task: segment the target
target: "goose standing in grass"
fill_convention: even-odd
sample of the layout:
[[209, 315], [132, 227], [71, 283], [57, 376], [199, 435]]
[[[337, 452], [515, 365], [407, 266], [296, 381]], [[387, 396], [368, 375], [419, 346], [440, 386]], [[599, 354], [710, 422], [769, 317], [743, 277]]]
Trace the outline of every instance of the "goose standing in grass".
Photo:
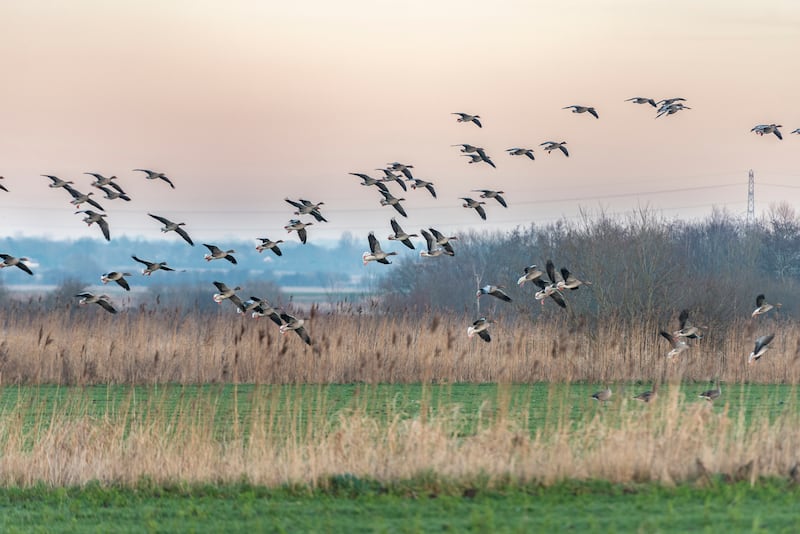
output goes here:
[[779, 129], [783, 125], [777, 125], [773, 123], [769, 125], [763, 124], [758, 125], [750, 130], [761, 136], [766, 135], [773, 133], [779, 140], [783, 139], [782, 135]]
[[131, 200], [129, 196], [123, 192], [121, 192], [118, 188], [112, 189], [102, 186], [97, 186], [105, 195], [105, 199], [113, 200], [118, 198], [127, 201]]
[[218, 304], [222, 303], [224, 300], [229, 299], [239, 307], [243, 306], [242, 302], [235, 293], [243, 288], [239, 286], [230, 289], [224, 282], [214, 281], [213, 285], [217, 288], [219, 292], [214, 294], [212, 298]]
[[753, 350], [750, 354], [748, 358], [748, 364], [751, 364], [760, 359], [769, 348], [768, 346], [770, 342], [774, 339], [774, 333], [766, 335], [760, 337], [755, 340], [755, 345]]
[[146, 173], [145, 178], [151, 180], [161, 179], [169, 184], [171, 188], [175, 189], [175, 186], [171, 180], [163, 173], [145, 169], [134, 169], [132, 170]]
[[654, 382], [652, 390], [648, 390], [641, 393], [633, 397], [633, 399], [642, 402], [649, 403], [657, 398], [658, 382]]
[[412, 165], [403, 164], [398, 162], [395, 162], [387, 164], [391, 170], [397, 171], [403, 173], [407, 180], [414, 180], [413, 176], [410, 169], [415, 167]]
[[397, 252], [386, 252], [382, 251], [381, 247], [373, 232], [369, 232], [368, 239], [370, 250], [369, 252], [364, 252], [362, 256], [363, 264], [366, 265], [371, 261], [375, 261], [379, 263], [387, 264], [387, 265], [392, 263], [388, 260], [388, 256], [397, 255]]
[[445, 254], [445, 250], [437, 245], [436, 241], [432, 235], [428, 232], [422, 228], [421, 233], [424, 238], [425, 238], [427, 247], [420, 252], [420, 256], [425, 257], [436, 257]]
[[783, 305], [779, 303], [773, 305], [767, 302], [764, 294], [759, 294], [756, 298], [756, 309], [752, 312], [751, 317], [755, 317], [766, 313], [773, 309], [778, 309]]
[[483, 205], [486, 203], [482, 201], [477, 201], [469, 197], [459, 197], [466, 202], [462, 204], [462, 207], [470, 209], [475, 209], [481, 219], [486, 220], [486, 214]]
[[272, 250], [273, 253], [278, 256], [282, 256], [282, 250], [277, 246], [285, 241], [281, 240], [273, 241], [267, 238], [256, 238], [262, 242], [256, 246], [256, 250], [260, 253], [266, 250]]
[[81, 213], [87, 215], [82, 219], [89, 227], [95, 222], [99, 226], [103, 235], [107, 241], [110, 241], [110, 230], [107, 221], [103, 218], [107, 215], [90, 210], [80, 210], [75, 212], [76, 214]]
[[503, 290], [505, 286], [499, 285], [493, 285], [489, 284], [478, 289], [476, 296], [478, 298], [485, 294], [495, 297], [506, 302], [512, 302], [512, 300]]
[[107, 284], [112, 281], [115, 282], [122, 287], [125, 291], [130, 291], [130, 287], [128, 281], [123, 277], [127, 276], [131, 276], [131, 273], [112, 271], [101, 275], [101, 281], [103, 284]]
[[8, 254], [0, 254], [0, 259], [4, 260], [0, 264], [0, 269], [3, 268], [16, 266], [17, 267], [25, 272], [30, 275], [34, 275], [32, 271], [24, 262], [31, 261], [26, 257], [21, 257], [17, 258]]
[[375, 169], [384, 172], [384, 177], [380, 181], [385, 183], [390, 182], [397, 182], [403, 191], [407, 191], [407, 187], [403, 180], [401, 176], [396, 174], [390, 169]]
[[283, 323], [283, 322], [278, 313], [270, 304], [266, 299], [262, 299], [257, 297], [251, 296], [249, 300], [244, 302], [244, 310], [238, 310], [244, 313], [251, 311], [251, 318], [256, 319], [266, 316], [280, 327]]
[[472, 338], [476, 333], [484, 342], [491, 342], [491, 337], [488, 331], [489, 326], [495, 321], [481, 317], [475, 321], [469, 326], [467, 330], [468, 338]]
[[548, 154], [554, 150], [558, 149], [567, 157], [569, 157], [569, 153], [565, 145], [568, 144], [564, 141], [560, 142], [549, 141], [540, 144]]
[[296, 231], [300, 240], [302, 244], [306, 244], [307, 240], [307, 232], [306, 228], [315, 223], [311, 222], [305, 223], [297, 219], [291, 219], [288, 224], [284, 226], [288, 234], [292, 231]]
[[523, 275], [519, 278], [517, 282], [518, 286], [523, 286], [525, 282], [532, 281], [542, 277], [545, 273], [541, 270], [535, 264], [524, 268]]
[[391, 205], [398, 213], [404, 217], [408, 217], [403, 207], [399, 202], [407, 200], [404, 198], [400, 198], [394, 197], [391, 193], [382, 190], [380, 191], [384, 198], [380, 200], [380, 204], [383, 206]]
[[591, 285], [591, 282], [587, 281], [581, 280], [575, 277], [567, 268], [563, 267], [559, 270], [563, 279], [557, 282], [557, 289], [560, 291], [565, 289], [576, 290], [582, 285]]
[[591, 398], [599, 402], [607, 402], [612, 396], [612, 391], [609, 386], [605, 388], [605, 389], [594, 393]]
[[721, 387], [719, 380], [717, 380], [717, 386], [716, 388], [704, 391], [699, 394], [698, 397], [702, 398], [710, 402], [712, 402], [720, 397], [722, 392]]
[[69, 185], [65, 185], [64, 188], [74, 199], [69, 202], [79, 208], [82, 203], [87, 203], [102, 211], [105, 211], [103, 207], [98, 203], [90, 198], [94, 194], [91, 192], [85, 194], [80, 192]]
[[454, 256], [455, 254], [454, 250], [450, 241], [459, 239], [455, 236], [446, 236], [436, 229], [431, 227], [429, 229], [431, 233], [435, 239], [435, 243], [443, 248], [445, 254], [450, 256]]
[[502, 206], [506, 208], [508, 207], [506, 201], [501, 195], [504, 194], [504, 191], [497, 191], [485, 189], [481, 189], [477, 190], [472, 190], [472, 192], [481, 192], [480, 198], [489, 199], [494, 199]]
[[309, 335], [304, 327], [305, 320], [301, 318], [297, 318], [284, 312], [280, 314], [280, 317], [284, 323], [284, 324], [280, 326], [279, 330], [282, 335], [290, 331], [295, 331], [298, 336], [308, 345], [313, 345]]
[[667, 358], [671, 360], [690, 348], [686, 341], [673, 335], [668, 332], [662, 330], [658, 333], [663, 337], [670, 343], [671, 349], [667, 354]]
[[505, 149], [509, 154], [513, 156], [526, 156], [530, 159], [535, 161], [533, 150], [528, 148], [524, 148], [514, 147], [516, 148]]
[[53, 182], [48, 186], [51, 188], [64, 188], [70, 185], [75, 183], [71, 181], [65, 181], [55, 176], [51, 175], [40, 175], [48, 178]]
[[160, 222], [165, 225], [160, 229], [164, 233], [174, 231], [189, 244], [194, 247], [194, 243], [188, 234], [181, 226], [185, 226], [185, 223], [176, 223], [164, 217], [148, 213], [150, 217]]
[[451, 113], [458, 116], [457, 122], [464, 123], [471, 122], [475, 124], [480, 128], [482, 128], [482, 124], [481, 124], [479, 115], [471, 115], [466, 113], [460, 112]]
[[414, 182], [410, 185], [412, 189], [424, 188], [429, 191], [433, 198], [437, 198], [436, 192], [434, 188], [434, 184], [431, 182], [416, 178], [408, 180]]
[[690, 339], [703, 339], [703, 331], [702, 327], [694, 326], [689, 320], [689, 311], [685, 309], [679, 313], [679, 330], [673, 333], [674, 336], [679, 338], [684, 337]]
[[74, 296], [80, 298], [79, 305], [94, 303], [97, 304], [110, 313], [116, 314], [117, 310], [112, 306], [107, 295], [95, 295], [89, 292], [80, 292]]
[[324, 203], [325, 202], [314, 203], [304, 199], [299, 199], [299, 201], [295, 201], [286, 198], [283, 200], [299, 209], [293, 214], [297, 215], [311, 215], [315, 218], [317, 222], [328, 222], [322, 215], [319, 210]]
[[[8, 192], [8, 190], [4, 185], [0, 184], [0, 190], [2, 190]], [[2, 176], [0, 176], [0, 180], [6, 179]]]
[[587, 112], [591, 115], [598, 119], [600, 118], [596, 111], [594, 107], [585, 106], [577, 105], [570, 105], [572, 106], [567, 106], [561, 109], [572, 109], [572, 113], [583, 113]]
[[167, 262], [160, 262], [156, 263], [143, 260], [139, 258], [132, 254], [132, 259], [136, 261], [145, 265], [145, 269], [141, 273], [146, 276], [150, 276], [154, 272], [158, 270], [169, 271], [175, 271], [172, 268], [167, 266]]
[[639, 97], [633, 97], [625, 100], [627, 102], [631, 102], [635, 104], [649, 104], [656, 109], [657, 105], [653, 98]]
[[235, 265], [237, 261], [233, 255], [231, 255], [235, 253], [235, 250], [230, 250], [224, 251], [218, 247], [212, 244], [203, 244], [210, 252], [204, 256], [205, 261], [209, 261], [219, 259], [224, 259]]
[[362, 173], [347, 173], [359, 177], [362, 181], [361, 186], [375, 186], [379, 189], [388, 192], [386, 185], [380, 180], [373, 178], [366, 174]]
[[394, 234], [387, 237], [390, 240], [394, 240], [398, 241], [402, 243], [407, 247], [413, 250], [415, 248], [414, 244], [410, 240], [411, 237], [420, 237], [416, 234], [407, 234], [402, 228], [395, 218], [391, 218], [390, 223]]

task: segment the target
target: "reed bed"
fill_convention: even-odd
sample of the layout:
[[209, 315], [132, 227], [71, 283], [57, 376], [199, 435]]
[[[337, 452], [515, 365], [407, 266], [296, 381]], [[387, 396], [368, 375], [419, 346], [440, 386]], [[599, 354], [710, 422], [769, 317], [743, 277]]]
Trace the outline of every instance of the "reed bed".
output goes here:
[[[718, 378], [726, 382], [797, 383], [800, 372], [800, 331], [794, 321], [771, 318], [747, 319], [709, 329], [705, 338], [673, 361], [667, 361], [668, 343], [657, 334], [660, 329], [675, 330], [677, 324], [660, 324], [646, 317], [637, 323], [609, 318], [600, 324], [573, 317], [556, 308], [533, 319], [519, 313], [495, 314], [491, 343], [466, 338], [466, 328], [474, 318], [467, 314], [383, 314], [341, 307], [324, 313], [314, 309], [304, 314], [314, 345], [309, 347], [291, 332], [281, 337], [275, 324], [264, 318], [256, 320], [234, 313], [232, 307], [221, 307], [218, 314], [200, 314], [178, 309], [130, 309], [113, 316], [101, 310], [71, 305], [48, 309], [6, 308], [0, 310], [0, 382], [4, 384], [125, 384], [238, 382], [286, 384], [309, 383], [346, 383], [567, 382], [576, 381], [609, 382], [637, 380], [710, 380]], [[755, 365], [746, 364], [756, 336], [775, 332], [770, 351]]]

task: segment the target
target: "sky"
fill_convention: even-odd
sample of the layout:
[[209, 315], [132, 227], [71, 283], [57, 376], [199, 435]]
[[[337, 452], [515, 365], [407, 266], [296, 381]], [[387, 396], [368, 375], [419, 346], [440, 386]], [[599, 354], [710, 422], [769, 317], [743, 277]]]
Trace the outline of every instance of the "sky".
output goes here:
[[[265, 237], [287, 239], [283, 226], [294, 216], [284, 197], [322, 201], [328, 222], [309, 227], [309, 239], [337, 239], [344, 231], [363, 238], [371, 230], [384, 239], [394, 215], [409, 233], [432, 225], [451, 232], [473, 229], [501, 230], [604, 212], [621, 216], [645, 207], [671, 219], [706, 217], [715, 205], [739, 216], [746, 212], [748, 169], [756, 171], [756, 214], [781, 201], [800, 202], [800, 136], [788, 133], [800, 126], [800, 73], [795, 55], [800, 48], [800, 3], [793, 0], [752, 1], [637, 0], [514, 1], [342, 0], [337, 2], [104, 0], [32, 1], [0, 3], [0, 174], [9, 193], [0, 192], [0, 236], [101, 237], [98, 229], [82, 224], [65, 191], [50, 189], [43, 173], [73, 180], [80, 191], [92, 190], [86, 171], [116, 176], [133, 201], [103, 201], [112, 235], [159, 237], [159, 224], [147, 215], [148, 211], [182, 222], [196, 241]], [[380, 195], [348, 172], [381, 173], [375, 169], [395, 161], [413, 165], [414, 176], [436, 183], [438, 200], [423, 190], [403, 192], [407, 220], [379, 204]], [[656, 120], [653, 108], [624, 101], [633, 96], [683, 97], [692, 109]], [[504, 190], [509, 209], [488, 200], [486, 222], [460, 204], [475, 189]], [[482, 145], [498, 167], [468, 163], [453, 143]], [[782, 123], [783, 141], [749, 131], [759, 123]], [[566, 141], [571, 157], [545, 153], [538, 144], [549, 140]], [[135, 167], [165, 171], [177, 187], [146, 179]], [[453, 111], [480, 114], [484, 128], [457, 123]], [[508, 155], [503, 150], [518, 146], [535, 148], [535, 161]], [[561, 109], [574, 104], [595, 106], [599, 119]]]

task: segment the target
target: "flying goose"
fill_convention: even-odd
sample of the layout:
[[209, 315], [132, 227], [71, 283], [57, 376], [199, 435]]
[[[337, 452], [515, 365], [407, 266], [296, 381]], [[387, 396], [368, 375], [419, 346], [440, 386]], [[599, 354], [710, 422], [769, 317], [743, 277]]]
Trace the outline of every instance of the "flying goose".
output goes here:
[[433, 198], [438, 198], [432, 182], [427, 181], [416, 178], [409, 180], [414, 182], [410, 185], [412, 189], [424, 188], [428, 190]]
[[756, 298], [756, 309], [752, 312], [751, 317], [755, 317], [759, 315], [764, 314], [768, 312], [773, 309], [778, 309], [783, 305], [779, 303], [773, 305], [766, 302], [765, 294], [759, 294]]
[[164, 224], [164, 227], [160, 230], [165, 233], [170, 231], [174, 231], [183, 238], [186, 242], [192, 246], [195, 246], [192, 240], [187, 233], [181, 226], [185, 225], [185, 223], [176, 223], [164, 217], [148, 213], [150, 217], [155, 219]]
[[678, 330], [672, 334], [676, 337], [683, 337], [691, 339], [702, 339], [704, 335], [702, 327], [694, 326], [689, 320], [689, 311], [685, 309], [679, 313], [679, 330]]
[[758, 125], [751, 129], [751, 132], [755, 131], [754, 132], [762, 136], [766, 134], [774, 133], [774, 135], [778, 137], [779, 141], [783, 139], [781, 132], [779, 130], [783, 125], [777, 125], [773, 123], [768, 125], [764, 124]]
[[567, 149], [564, 145], [568, 144], [564, 141], [560, 142], [549, 141], [540, 144], [540, 146], [544, 146], [544, 150], [549, 154], [552, 151], [557, 149], [561, 151], [566, 157], [569, 157], [569, 153]]
[[373, 232], [370, 232], [368, 236], [370, 251], [363, 253], [362, 258], [364, 266], [371, 261], [377, 261], [378, 263], [391, 264], [391, 262], [387, 259], [388, 256], [397, 255], [397, 252], [383, 252], [378, 241]]
[[388, 240], [395, 240], [399, 241], [412, 250], [416, 248], [410, 239], [412, 237], [418, 237], [418, 234], [407, 234], [402, 228], [393, 216], [390, 221], [391, 226], [394, 233], [393, 235], [388, 236]]
[[491, 337], [488, 331], [489, 326], [495, 321], [481, 317], [475, 321], [469, 326], [467, 330], [468, 338], [472, 338], [476, 333], [483, 340], [486, 342], [491, 342]]
[[4, 260], [0, 264], [0, 268], [10, 267], [15, 266], [22, 270], [28, 274], [33, 276], [33, 272], [31, 270], [24, 262], [30, 261], [27, 257], [23, 257], [17, 258], [8, 254], [0, 254], [0, 259]]
[[71, 181], [65, 181], [55, 176], [51, 175], [40, 175], [48, 178], [53, 182], [48, 186], [51, 188], [60, 188], [65, 187], [71, 184], [75, 183]]
[[605, 388], [605, 389], [594, 393], [591, 398], [599, 402], [606, 402], [610, 399], [612, 395], [612, 391], [609, 386]]
[[658, 333], [663, 337], [670, 343], [671, 349], [667, 354], [667, 359], [672, 359], [690, 348], [686, 341], [673, 335], [668, 332], [662, 330]]
[[305, 321], [301, 318], [299, 319], [284, 312], [280, 314], [280, 318], [283, 320], [284, 324], [280, 326], [279, 330], [282, 335], [289, 331], [295, 331], [300, 338], [308, 345], [313, 345], [310, 337], [303, 326]]
[[288, 234], [292, 231], [296, 231], [300, 240], [302, 244], [306, 244], [307, 240], [307, 232], [306, 227], [315, 224], [312, 222], [304, 223], [297, 219], [291, 219], [288, 224], [284, 226]]
[[712, 402], [721, 396], [722, 391], [721, 390], [721, 385], [718, 379], [716, 388], [704, 391], [699, 394], [698, 397], [702, 398], [710, 402]]
[[523, 148], [516, 147], [507, 149], [506, 150], [510, 155], [515, 156], [527, 156], [530, 160], [535, 160], [533, 150], [528, 148]]
[[145, 269], [141, 273], [146, 276], [150, 276], [154, 272], [158, 270], [171, 271], [175, 270], [169, 267], [168, 267], [166, 262], [161, 262], [155, 263], [140, 259], [134, 255], [131, 255], [132, 259], [136, 261], [145, 265]]
[[111, 281], [115, 282], [127, 291], [130, 291], [129, 283], [125, 280], [124, 276], [131, 276], [132, 273], [111, 271], [111, 272], [101, 275], [101, 280], [104, 285]]
[[794, 134], [800, 134], [800, 128], [798, 128], [796, 129], [789, 133]]
[[257, 238], [262, 242], [256, 246], [256, 250], [260, 253], [266, 250], [271, 250], [278, 256], [282, 256], [282, 251], [277, 245], [285, 241], [281, 240], [273, 241], [267, 238]]
[[535, 278], [530, 280], [541, 289], [534, 294], [534, 299], [540, 301], [543, 307], [546, 297], [550, 297], [562, 308], [566, 309], [566, 303], [559, 291], [558, 291], [555, 283], [548, 284], [540, 278]]
[[400, 202], [405, 200], [404, 198], [400, 198], [394, 197], [391, 193], [382, 190], [380, 191], [384, 198], [380, 200], [380, 205], [385, 206], [390, 205], [394, 207], [395, 210], [403, 216], [408, 217], [403, 207]]
[[240, 298], [234, 293], [242, 289], [239, 285], [231, 289], [224, 282], [214, 281], [213, 285], [217, 288], [219, 292], [214, 294], [212, 298], [215, 302], [219, 304], [223, 302], [223, 300], [230, 299], [238, 308], [242, 308], [243, 304]]
[[74, 296], [80, 298], [79, 304], [82, 305], [84, 304], [95, 303], [99, 305], [104, 309], [109, 312], [113, 314], [117, 313], [116, 309], [110, 304], [108, 295], [101, 295], [97, 296], [89, 292], [82, 292]]
[[287, 198], [283, 200], [299, 209], [293, 214], [297, 215], [311, 215], [319, 222], [328, 222], [320, 212], [319, 207], [324, 204], [324, 202], [314, 203], [304, 199], [299, 199], [299, 201], [294, 201]]
[[432, 235], [434, 236], [436, 244], [444, 248], [444, 254], [451, 256], [455, 256], [454, 250], [450, 242], [451, 240], [455, 240], [459, 239], [455, 236], [445, 236], [439, 231], [434, 228], [430, 227], [429, 229]]
[[110, 232], [108, 224], [104, 217], [106, 217], [106, 214], [101, 214], [91, 210], [80, 210], [75, 212], [76, 214], [83, 213], [87, 216], [83, 218], [83, 222], [86, 222], [89, 227], [93, 223], [97, 223], [101, 230], [106, 240], [110, 242]]
[[374, 185], [381, 190], [389, 192], [386, 185], [380, 180], [373, 178], [368, 175], [361, 173], [347, 173], [353, 175], [359, 177], [362, 181], [361, 185], [366, 186], [370, 186]]
[[234, 256], [231, 255], [235, 253], [235, 250], [231, 250], [223, 251], [218, 247], [212, 244], [203, 244], [210, 252], [204, 256], [205, 261], [209, 261], [219, 259], [225, 259], [233, 264], [237, 264], [237, 261]]
[[563, 279], [557, 282], [557, 289], [560, 290], [568, 289], [572, 290], [576, 290], [582, 285], [591, 285], [591, 282], [581, 280], [575, 277], [567, 268], [563, 267], [559, 270]]
[[398, 183], [403, 191], [407, 191], [407, 187], [403, 180], [401, 176], [396, 174], [390, 169], [375, 169], [384, 172], [384, 177], [379, 181], [384, 182], [391, 182], [393, 181]]
[[433, 236], [428, 232], [424, 228], [421, 231], [422, 236], [426, 239], [427, 249], [420, 252], [420, 256], [427, 257], [435, 257], [440, 256], [445, 253], [444, 249], [437, 246], [437, 244]]
[[[0, 189], [2, 189], [4, 191], [8, 192], [8, 190], [4, 185], [0, 184]], [[2, 176], [0, 176], [0, 180], [2, 180], [5, 178]]]
[[598, 120], [599, 117], [594, 107], [575, 105], [570, 105], [572, 106], [567, 106], [561, 109], [572, 109], [572, 113], [582, 113], [587, 112], [593, 116]]
[[125, 201], [129, 201], [131, 200], [129, 196], [123, 192], [120, 192], [119, 188], [112, 189], [102, 186], [97, 187], [104, 192], [106, 199], [113, 200], [119, 198]]
[[760, 337], [755, 340], [755, 345], [753, 350], [750, 354], [748, 358], [748, 364], [751, 364], [760, 359], [769, 348], [768, 346], [770, 342], [774, 339], [774, 333], [766, 335]]
[[484, 294], [490, 295], [506, 302], [512, 302], [512, 300], [503, 290], [504, 286], [500, 285], [493, 285], [489, 284], [478, 289], [476, 296], [478, 298]]
[[461, 152], [469, 154], [470, 153], [474, 153], [481, 149], [480, 147], [477, 147], [470, 144], [465, 144], [461, 143], [463, 144], [458, 144], [452, 145], [450, 145], [454, 147], [458, 146], [462, 147]]
[[151, 180], [160, 179], [168, 183], [171, 187], [171, 188], [175, 189], [173, 182], [163, 173], [145, 169], [134, 169], [132, 170], [146, 173], [145, 178]]
[[251, 296], [249, 300], [244, 303], [244, 310], [238, 310], [244, 313], [251, 310], [251, 317], [255, 319], [266, 316], [268, 317], [279, 326], [283, 324], [279, 314], [270, 304], [266, 299], [261, 299], [257, 297]]
[[482, 123], [478, 120], [480, 117], [479, 115], [472, 115], [465, 113], [459, 112], [451, 113], [451, 114], [460, 116], [456, 121], [460, 123], [472, 122], [482, 129]]
[[415, 180], [411, 173], [410, 169], [414, 168], [413, 165], [408, 165], [397, 162], [387, 164], [391, 170], [402, 172], [405, 176], [407, 180]]
[[633, 399], [641, 402], [648, 403], [654, 400], [657, 396], [658, 382], [654, 382], [652, 390], [648, 390], [641, 393], [633, 397]]
[[624, 100], [627, 102], [631, 102], [635, 104], [650, 104], [653, 108], [657, 107], [656, 103], [653, 99], [644, 97], [634, 97]]
[[686, 106], [679, 102], [676, 103], [666, 104], [657, 110], [657, 114], [656, 118], [659, 118], [664, 115], [671, 115], [679, 111], [692, 108]]
[[93, 191], [85, 194], [80, 192], [69, 185], [64, 185], [63, 188], [68, 191], [73, 198], [74, 199], [69, 202], [79, 208], [82, 203], [87, 203], [102, 211], [105, 211], [103, 207], [98, 203], [89, 197], [93, 195]]
[[483, 205], [486, 203], [482, 201], [477, 201], [469, 197], [459, 197], [466, 202], [462, 204], [462, 207], [470, 209], [475, 209], [481, 219], [486, 220], [486, 214]]
[[469, 164], [484, 162], [496, 169], [496, 166], [491, 159], [485, 153], [482, 148], [478, 148], [476, 153], [464, 154], [462, 156], [470, 158]]
[[84, 172], [83, 174], [93, 176], [96, 180], [89, 185], [96, 187], [111, 186], [118, 188], [118, 186], [112, 181], [118, 178], [116, 176], [106, 177], [101, 174], [97, 173], [88, 172]]
[[532, 281], [541, 277], [544, 275], [544, 272], [539, 269], [535, 264], [524, 268], [523, 275], [519, 278], [517, 282], [520, 287], [524, 285], [525, 282]]
[[505, 200], [500, 194], [504, 194], [504, 191], [497, 191], [485, 189], [481, 189], [477, 190], [472, 190], [472, 192], [481, 192], [480, 198], [488, 199], [493, 198], [504, 207], [507, 208], [507, 204]]

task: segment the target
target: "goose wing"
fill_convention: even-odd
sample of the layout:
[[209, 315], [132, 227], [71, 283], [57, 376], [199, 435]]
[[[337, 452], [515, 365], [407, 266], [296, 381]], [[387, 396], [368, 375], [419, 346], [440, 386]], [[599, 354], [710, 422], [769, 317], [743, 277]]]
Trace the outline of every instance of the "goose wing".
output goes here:
[[225, 293], [229, 291], [231, 291], [230, 290], [226, 284], [222, 282], [216, 281], [213, 282], [213, 284], [221, 293]]
[[558, 148], [563, 152], [566, 157], [569, 157], [569, 153], [567, 149], [564, 145], [559, 145]]
[[546, 262], [546, 271], [549, 278], [552, 283], [557, 283], [557, 277], [554, 264], [552, 260], [548, 259]]
[[407, 217], [407, 215], [404, 209], [400, 203], [398, 203], [400, 202], [393, 204], [393, 206], [402, 216]]
[[428, 252], [432, 252], [435, 246], [435, 244], [434, 237], [429, 232], [424, 229], [421, 229], [421, 233], [424, 238], [425, 238], [427, 246], [427, 250]]
[[560, 307], [566, 309], [567, 306], [565, 301], [562, 296], [558, 291], [555, 291], [549, 295]]
[[483, 207], [484, 206], [478, 205], [474, 207], [476, 208], [475, 209], [479, 215], [483, 220], [486, 220], [486, 213]]
[[591, 107], [586, 110], [597, 119], [599, 119], [598, 113], [596, 111], [593, 107]]
[[758, 354], [760, 350], [768, 345], [774, 338], [774, 333], [772, 334], [765, 335], [756, 339], [755, 343], [754, 354]]
[[32, 271], [26, 264], [21, 261], [16, 264], [17, 267], [25, 272], [30, 275], [34, 275]]
[[175, 224], [175, 223], [168, 219], [164, 217], [148, 213], [148, 216], [157, 220], [166, 226], [172, 225]]
[[162, 174], [162, 175], [159, 176], [160, 179], [166, 182], [170, 185], [172, 189], [175, 189], [175, 185], [173, 183], [169, 178]]
[[149, 268], [150, 267], [153, 265], [152, 263], [145, 260], [140, 259], [134, 255], [131, 255], [132, 259], [144, 265]]
[[504, 198], [501, 195], [497, 194], [496, 196], [495, 194], [495, 198], [503, 207], [507, 208], [508, 207], [506, 202]]
[[299, 209], [300, 209], [304, 207], [303, 204], [300, 203], [289, 199], [290, 198], [286, 198], [283, 200], [288, 203]]
[[297, 232], [301, 243], [306, 244], [307, 240], [307, 232], [305, 228], [301, 228], [297, 230]]
[[192, 246], [194, 246], [194, 244], [192, 240], [188, 234], [183, 228], [179, 227], [175, 229], [175, 232], [179, 235], [188, 243]]
[[486, 342], [490, 342], [491, 341], [491, 337], [488, 331], [489, 330], [481, 330], [477, 332], [478, 336], [484, 341]]
[[212, 255], [221, 254], [222, 250], [218, 247], [214, 245], [210, 244], [203, 244], [210, 252]]
[[312, 341], [309, 335], [303, 326], [300, 327], [294, 330], [300, 338], [308, 345], [312, 345]]
[[115, 314], [117, 313], [117, 311], [110, 302], [103, 298], [101, 298], [95, 302], [99, 305], [104, 309], [110, 313]]
[[109, 226], [107, 222], [104, 218], [100, 217], [97, 221], [97, 223], [99, 226], [104, 236], [107, 241], [110, 241], [110, 231]]
[[120, 279], [115, 280], [115, 282], [126, 290], [126, 291], [130, 291], [130, 287], [128, 282], [122, 277], [118, 278]]
[[370, 251], [374, 254], [382, 252], [380, 245], [378, 241], [373, 232], [370, 232], [368, 236]]

